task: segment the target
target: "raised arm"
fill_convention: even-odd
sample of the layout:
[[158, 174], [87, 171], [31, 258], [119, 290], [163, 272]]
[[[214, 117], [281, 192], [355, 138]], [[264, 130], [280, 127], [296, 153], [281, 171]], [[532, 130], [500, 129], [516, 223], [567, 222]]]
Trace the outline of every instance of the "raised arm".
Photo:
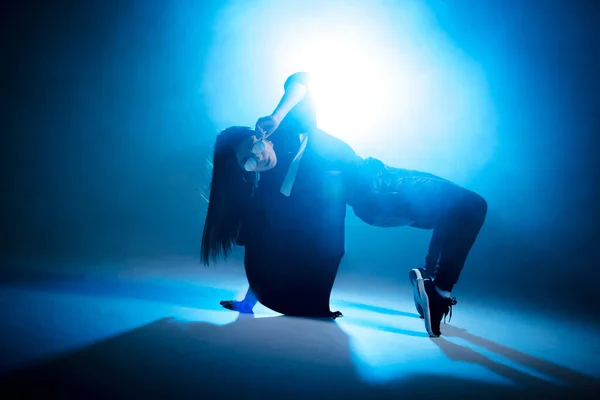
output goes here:
[[[307, 72], [299, 72], [290, 76], [286, 81], [284, 85], [284, 94], [279, 103], [271, 115], [259, 118], [256, 124], [256, 130], [262, 133], [267, 137], [273, 134], [282, 122], [288, 115], [296, 119], [314, 119], [314, 111], [311, 103], [308, 98], [310, 76]], [[290, 112], [295, 109], [299, 110], [292, 116]]]

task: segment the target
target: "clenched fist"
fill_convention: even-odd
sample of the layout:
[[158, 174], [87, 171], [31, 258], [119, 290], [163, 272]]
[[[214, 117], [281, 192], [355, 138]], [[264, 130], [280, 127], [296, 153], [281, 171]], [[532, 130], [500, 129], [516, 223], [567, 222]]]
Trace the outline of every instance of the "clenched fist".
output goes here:
[[283, 119], [276, 114], [271, 115], [259, 118], [256, 123], [255, 130], [263, 135], [263, 138], [268, 138], [278, 127], [282, 120]]

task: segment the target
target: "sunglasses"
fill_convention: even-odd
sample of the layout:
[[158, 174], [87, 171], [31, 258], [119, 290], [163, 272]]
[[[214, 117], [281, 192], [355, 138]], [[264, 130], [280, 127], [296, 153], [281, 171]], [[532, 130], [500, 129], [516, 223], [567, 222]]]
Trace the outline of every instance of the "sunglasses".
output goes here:
[[258, 166], [259, 161], [256, 156], [262, 154], [265, 150], [265, 145], [263, 140], [260, 140], [253, 144], [251, 150], [252, 156], [248, 157], [243, 161], [244, 169], [249, 172], [254, 171]]

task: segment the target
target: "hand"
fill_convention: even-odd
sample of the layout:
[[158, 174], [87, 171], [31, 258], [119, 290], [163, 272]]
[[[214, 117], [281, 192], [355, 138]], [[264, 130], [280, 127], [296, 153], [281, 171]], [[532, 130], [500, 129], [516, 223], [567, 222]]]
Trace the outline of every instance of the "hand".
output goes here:
[[282, 120], [283, 119], [276, 114], [272, 114], [272, 115], [264, 117], [259, 118], [256, 124], [255, 130], [263, 135], [263, 138], [267, 138], [275, 132]]
[[220, 301], [220, 305], [225, 308], [233, 311], [237, 311], [241, 313], [248, 314], [253, 314], [253, 306], [243, 301], [230, 300], [226, 300], [224, 301]]

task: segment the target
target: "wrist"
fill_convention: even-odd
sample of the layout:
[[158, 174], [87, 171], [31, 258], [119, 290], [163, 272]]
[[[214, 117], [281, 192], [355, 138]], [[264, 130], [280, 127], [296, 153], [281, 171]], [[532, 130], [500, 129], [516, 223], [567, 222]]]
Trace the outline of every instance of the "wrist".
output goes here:
[[271, 115], [272, 118], [279, 123], [280, 122], [282, 121], [285, 116], [286, 115], [282, 115], [284, 114], [276, 110]]

